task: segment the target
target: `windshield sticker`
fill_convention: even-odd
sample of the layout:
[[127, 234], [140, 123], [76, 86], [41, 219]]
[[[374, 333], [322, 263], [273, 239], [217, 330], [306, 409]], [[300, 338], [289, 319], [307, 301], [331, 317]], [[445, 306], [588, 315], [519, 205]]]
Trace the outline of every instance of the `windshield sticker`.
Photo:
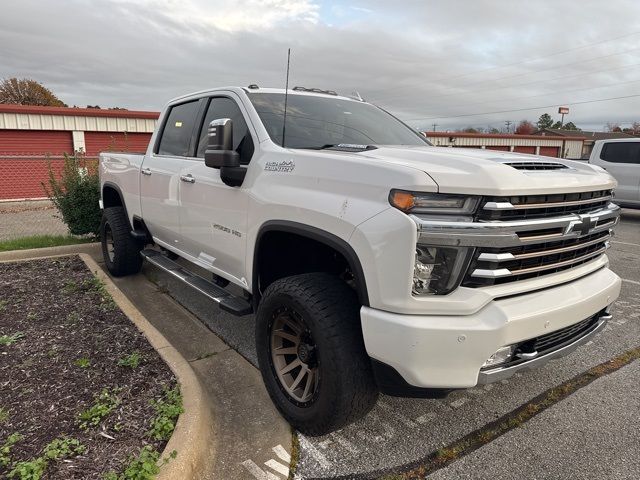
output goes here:
[[291, 160], [292, 161], [270, 162], [266, 162], [264, 170], [267, 171], [289, 173], [293, 171], [295, 167], [295, 163]]

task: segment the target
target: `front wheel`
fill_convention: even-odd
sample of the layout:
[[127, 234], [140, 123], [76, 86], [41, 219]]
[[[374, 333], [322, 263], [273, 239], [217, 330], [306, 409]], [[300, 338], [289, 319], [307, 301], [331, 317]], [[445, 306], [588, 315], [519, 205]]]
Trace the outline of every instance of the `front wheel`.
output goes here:
[[140, 271], [142, 264], [142, 258], [140, 254], [141, 247], [131, 235], [128, 221], [124, 207], [109, 207], [104, 210], [100, 230], [103, 258], [108, 271], [115, 276], [122, 276], [134, 274]]
[[365, 349], [360, 326], [359, 312], [360, 306], [354, 292], [338, 278], [324, 273], [311, 273], [284, 278], [276, 281], [268, 287], [259, 306], [256, 318], [256, 343], [259, 365], [267, 389], [275, 405], [290, 424], [303, 433], [311, 435], [322, 435], [338, 429], [364, 416], [375, 404], [378, 392], [372, 373], [370, 361]]

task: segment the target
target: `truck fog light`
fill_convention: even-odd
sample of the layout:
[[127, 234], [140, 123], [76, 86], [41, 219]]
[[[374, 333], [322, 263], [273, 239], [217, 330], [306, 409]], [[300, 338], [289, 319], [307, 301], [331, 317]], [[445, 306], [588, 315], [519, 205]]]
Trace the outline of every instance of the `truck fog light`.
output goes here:
[[482, 366], [484, 368], [501, 364], [507, 362], [513, 354], [514, 350], [514, 346], [509, 346], [505, 347], [502, 347], [496, 351], [493, 355], [486, 360]]
[[433, 246], [418, 244], [416, 248], [413, 278], [412, 293], [416, 295], [433, 294], [440, 295], [449, 293], [459, 285], [468, 266], [473, 252], [473, 248]]

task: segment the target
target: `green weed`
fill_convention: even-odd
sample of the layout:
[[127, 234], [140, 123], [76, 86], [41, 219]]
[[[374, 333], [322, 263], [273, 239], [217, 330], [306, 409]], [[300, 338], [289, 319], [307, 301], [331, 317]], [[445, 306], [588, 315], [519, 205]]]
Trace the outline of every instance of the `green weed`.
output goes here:
[[20, 441], [23, 437], [18, 433], [12, 433], [5, 441], [0, 447], [0, 468], [3, 468], [9, 465], [11, 461], [11, 450], [16, 443]]
[[152, 421], [152, 426], [150, 430], [147, 434], [152, 438], [156, 440], [168, 440], [171, 436], [174, 430], [176, 421], [179, 415], [184, 411], [182, 403], [182, 398], [178, 387], [169, 390], [165, 390], [164, 397], [159, 400], [150, 402], [156, 411], [156, 415]]
[[91, 366], [91, 363], [88, 357], [83, 357], [74, 361], [74, 365], [79, 367], [82, 368], [87, 368]]
[[137, 368], [141, 361], [141, 356], [139, 352], [136, 351], [132, 353], [123, 357], [118, 360], [118, 366], [125, 367], [133, 368]]
[[1, 407], [0, 408], [0, 424], [4, 423], [9, 418], [9, 414], [7, 410]]
[[177, 451], [172, 451], [169, 457], [165, 457], [159, 465], [160, 453], [148, 445], [141, 449], [138, 457], [129, 457], [129, 462], [124, 471], [119, 474], [113, 471], [109, 472], [103, 476], [103, 480], [153, 480], [160, 471], [161, 467], [168, 463], [171, 459], [175, 459], [177, 455]]
[[84, 430], [97, 426], [107, 416], [116, 408], [120, 405], [120, 400], [114, 393], [105, 388], [95, 398], [93, 405], [88, 409], [79, 414], [79, 427]]
[[12, 465], [12, 470], [7, 474], [7, 478], [11, 479], [28, 480], [40, 480], [44, 473], [49, 462], [62, 460], [85, 452], [86, 448], [79, 440], [63, 436], [55, 439], [45, 446], [40, 456], [31, 460], [18, 462]]
[[5, 334], [4, 335], [0, 335], [0, 346], [9, 346], [21, 339], [26, 335], [22, 332], [16, 332], [14, 333], [9, 335]]

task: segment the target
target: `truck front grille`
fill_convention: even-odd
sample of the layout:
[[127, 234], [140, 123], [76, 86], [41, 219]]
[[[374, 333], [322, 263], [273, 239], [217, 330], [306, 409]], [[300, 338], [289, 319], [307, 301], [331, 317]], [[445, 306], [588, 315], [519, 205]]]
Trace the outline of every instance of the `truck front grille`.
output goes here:
[[593, 211], [606, 206], [612, 198], [612, 190], [601, 190], [590, 192], [542, 195], [530, 195], [503, 197], [485, 197], [477, 220], [500, 220], [504, 221], [509, 220], [528, 219], [554, 217], [570, 214], [579, 214]]
[[470, 287], [477, 287], [494, 285], [528, 279], [569, 269], [586, 263], [602, 255], [607, 249], [607, 242], [611, 236], [610, 231], [607, 230], [578, 238], [556, 241], [547, 241], [515, 247], [499, 248], [479, 248], [476, 253], [462, 285]]

